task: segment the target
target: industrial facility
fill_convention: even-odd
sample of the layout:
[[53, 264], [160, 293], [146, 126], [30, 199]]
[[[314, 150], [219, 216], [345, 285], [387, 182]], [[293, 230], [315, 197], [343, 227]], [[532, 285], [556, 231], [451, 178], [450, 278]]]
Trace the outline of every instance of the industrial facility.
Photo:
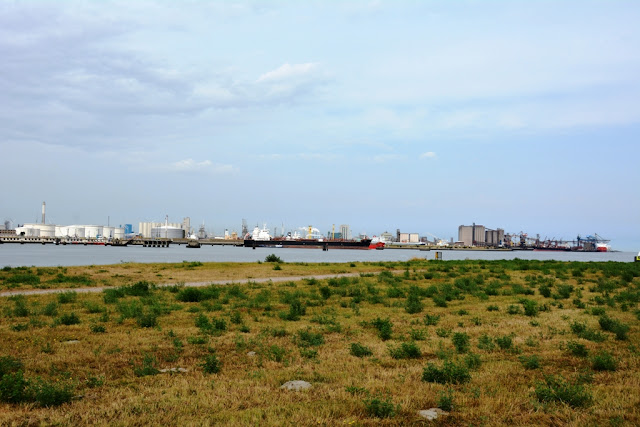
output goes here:
[[458, 245], [462, 246], [491, 247], [500, 247], [504, 245], [505, 237], [504, 229], [499, 228], [494, 230], [493, 229], [489, 229], [482, 225], [477, 225], [474, 223], [470, 226], [460, 225], [458, 231]]

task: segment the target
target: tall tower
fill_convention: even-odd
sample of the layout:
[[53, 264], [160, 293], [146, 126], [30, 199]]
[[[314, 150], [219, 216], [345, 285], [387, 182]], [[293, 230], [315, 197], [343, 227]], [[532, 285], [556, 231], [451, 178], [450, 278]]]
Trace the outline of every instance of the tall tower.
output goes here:
[[42, 224], [45, 224], [45, 216], [46, 204], [43, 200], [42, 207]]

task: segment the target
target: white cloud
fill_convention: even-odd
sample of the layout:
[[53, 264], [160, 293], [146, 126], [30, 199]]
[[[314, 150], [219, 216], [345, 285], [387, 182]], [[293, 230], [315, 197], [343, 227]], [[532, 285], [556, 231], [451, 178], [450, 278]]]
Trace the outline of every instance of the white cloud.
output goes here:
[[436, 153], [431, 151], [427, 152], [425, 152], [420, 155], [420, 158], [424, 159], [429, 158], [434, 158], [436, 157]]
[[189, 158], [171, 164], [167, 169], [174, 172], [199, 172], [222, 173], [228, 173], [233, 171], [233, 167], [231, 165], [217, 164], [212, 163], [210, 160], [206, 160], [199, 162], [194, 161], [193, 159]]
[[294, 78], [299, 78], [303, 76], [308, 75], [316, 69], [318, 64], [316, 63], [291, 64], [286, 63], [276, 69], [263, 74], [258, 78], [257, 82], [277, 82]]

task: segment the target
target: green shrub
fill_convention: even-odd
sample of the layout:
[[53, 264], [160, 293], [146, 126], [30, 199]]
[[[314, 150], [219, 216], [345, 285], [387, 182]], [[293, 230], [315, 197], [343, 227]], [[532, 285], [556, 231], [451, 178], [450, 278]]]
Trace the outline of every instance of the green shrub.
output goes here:
[[306, 314], [306, 309], [305, 305], [301, 303], [298, 299], [294, 299], [290, 304], [289, 311], [280, 313], [280, 317], [284, 320], [292, 321], [296, 321], [300, 320], [300, 318]]
[[271, 345], [267, 350], [267, 358], [270, 360], [280, 363], [284, 361], [286, 356], [289, 352], [287, 350], [277, 345]]
[[407, 343], [402, 343], [397, 347], [389, 347], [388, 349], [390, 354], [392, 358], [397, 359], [417, 359], [421, 357], [421, 352], [418, 346], [413, 342], [405, 342]]
[[42, 314], [46, 316], [53, 317], [57, 315], [58, 313], [58, 306], [56, 302], [49, 302], [42, 310]]
[[478, 369], [481, 365], [482, 361], [479, 355], [478, 355], [474, 353], [469, 353], [465, 356], [464, 361], [465, 363], [468, 368], [473, 370]]
[[141, 297], [145, 297], [150, 295], [154, 286], [153, 284], [146, 281], [139, 281], [132, 285], [128, 286], [124, 286], [120, 288], [125, 295]]
[[513, 345], [513, 340], [511, 336], [509, 335], [504, 335], [506, 336], [499, 337], [495, 339], [496, 342], [500, 349], [507, 350], [511, 349]]
[[455, 332], [452, 337], [452, 341], [457, 352], [460, 353], [464, 353], [468, 352], [470, 345], [470, 340], [468, 334], [461, 332]]
[[538, 369], [540, 366], [540, 361], [538, 356], [536, 355], [532, 355], [528, 356], [520, 356], [519, 359], [525, 369], [531, 370]]
[[151, 313], [145, 313], [141, 314], [136, 317], [136, 321], [138, 325], [139, 326], [143, 328], [151, 328], [156, 327], [158, 323], [157, 321], [157, 317], [155, 314]]
[[29, 387], [29, 381], [24, 376], [22, 370], [16, 370], [18, 371], [5, 373], [0, 379], [0, 401], [8, 403], [18, 403], [31, 400], [31, 397]]
[[367, 414], [370, 416], [378, 418], [390, 418], [395, 416], [400, 409], [399, 405], [394, 405], [389, 395], [385, 397], [380, 395], [376, 395], [376, 396], [363, 400]]
[[454, 393], [453, 389], [449, 388], [446, 390], [441, 390], [438, 394], [437, 407], [445, 411], [450, 412], [453, 410], [454, 406], [453, 402], [454, 398]]
[[27, 306], [25, 297], [21, 295], [17, 295], [9, 298], [14, 301], [14, 307], [9, 313], [10, 316], [15, 317], [27, 317], [30, 315], [30, 311]]
[[264, 262], [277, 263], [283, 263], [283, 262], [278, 256], [274, 254], [271, 254], [267, 256], [266, 257], [264, 261]]
[[2, 356], [0, 359], [0, 378], [7, 374], [16, 372], [23, 369], [23, 363], [18, 359], [11, 356]]
[[72, 303], [76, 301], [77, 299], [77, 293], [74, 291], [67, 291], [59, 293], [58, 293], [57, 297], [58, 303], [63, 304]]
[[488, 351], [492, 351], [495, 347], [495, 345], [491, 337], [490, 338], [487, 334], [483, 334], [478, 338], [478, 342], [477, 347], [482, 350]]
[[176, 296], [176, 300], [183, 302], [198, 302], [203, 301], [207, 299], [203, 290], [198, 288], [191, 287], [187, 287], [179, 291]]
[[134, 374], [139, 377], [146, 376], [151, 376], [155, 375], [159, 373], [159, 371], [156, 366], [157, 361], [155, 357], [149, 354], [145, 354], [141, 365], [134, 365]]
[[487, 306], [487, 311], [499, 311], [499, 307], [496, 305], [491, 305]]
[[550, 376], [545, 376], [545, 382], [536, 384], [535, 393], [536, 397], [539, 401], [544, 403], [549, 402], [561, 402], [567, 404], [572, 407], [584, 407], [589, 406], [592, 400], [590, 392], [581, 384], [573, 384], [566, 382], [561, 378]]
[[363, 357], [370, 356], [373, 354], [370, 348], [367, 347], [361, 344], [356, 342], [357, 343], [351, 343], [350, 346], [350, 354], [357, 357]]
[[441, 369], [430, 363], [424, 368], [421, 381], [445, 384], [449, 383], [456, 384], [462, 384], [470, 381], [471, 377], [468, 367], [464, 364], [446, 360]]
[[48, 382], [38, 378], [31, 385], [31, 392], [34, 400], [42, 407], [49, 407], [58, 406], [71, 401], [74, 395], [73, 386], [70, 384], [55, 382]]
[[629, 326], [623, 323], [616, 319], [611, 318], [606, 315], [602, 315], [599, 319], [600, 326], [603, 330], [615, 333], [617, 340], [627, 340], [628, 338], [627, 334], [629, 330]]
[[204, 372], [208, 374], [212, 374], [219, 373], [222, 367], [222, 363], [220, 361], [217, 357], [215, 353], [209, 354], [204, 357], [203, 361], [200, 366], [201, 366]]
[[537, 316], [539, 309], [537, 302], [533, 300], [527, 299], [523, 299], [519, 301], [523, 306], [525, 315], [530, 316], [530, 317]]
[[522, 314], [522, 310], [520, 306], [514, 305], [509, 305], [507, 308], [507, 313], [511, 315], [513, 315]]
[[601, 351], [592, 358], [592, 368], [597, 371], [616, 371], [618, 363], [616, 359], [609, 353], [605, 351]]
[[78, 316], [75, 312], [70, 312], [72, 313], [66, 313], [59, 317], [58, 320], [59, 323], [65, 325], [72, 325], [79, 324], [80, 320]]
[[106, 330], [105, 326], [102, 325], [92, 324], [90, 327], [91, 332], [94, 333], [105, 333], [106, 331]]
[[415, 329], [411, 328], [409, 332], [409, 336], [411, 340], [418, 341], [423, 341], [426, 339], [427, 335], [426, 330], [420, 329]]
[[588, 350], [584, 344], [577, 342], [573, 341], [569, 341], [565, 344], [570, 353], [575, 356], [580, 357], [587, 357], [588, 355]]
[[433, 326], [437, 325], [441, 317], [440, 315], [436, 315], [426, 314], [424, 317], [424, 324], [427, 326]]
[[410, 314], [414, 314], [422, 312], [424, 306], [420, 299], [418, 291], [412, 289], [408, 295], [405, 306], [405, 311]]
[[372, 325], [378, 330], [379, 336], [383, 341], [390, 339], [392, 334], [392, 328], [393, 326], [389, 318], [383, 319], [379, 318], [379, 317], [372, 321]]
[[304, 347], [319, 346], [324, 344], [324, 336], [320, 333], [314, 333], [309, 329], [307, 329], [298, 331], [297, 335], [295, 339], [296, 343], [299, 347]]

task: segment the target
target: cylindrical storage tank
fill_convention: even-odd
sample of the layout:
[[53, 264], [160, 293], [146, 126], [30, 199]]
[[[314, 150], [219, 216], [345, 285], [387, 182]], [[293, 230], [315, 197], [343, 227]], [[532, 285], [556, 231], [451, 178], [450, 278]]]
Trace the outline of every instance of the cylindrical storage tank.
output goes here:
[[90, 239], [94, 239], [100, 236], [102, 236], [103, 226], [91, 225], [85, 225], [84, 228], [84, 237]]
[[107, 239], [111, 239], [114, 238], [115, 227], [107, 226], [105, 226], [103, 227], [102, 236]]
[[69, 227], [63, 226], [55, 226], [55, 237], [59, 237], [58, 238], [67, 236], [68, 228]]
[[40, 237], [55, 237], [55, 225], [44, 224], [40, 224], [38, 227]]
[[18, 235], [22, 235], [26, 237], [38, 237], [39, 235], [39, 230], [40, 229], [34, 228], [28, 224], [23, 225], [25, 226], [20, 227], [16, 227], [16, 234]]
[[123, 228], [116, 228], [114, 229], [113, 238], [116, 239], [124, 239], [125, 237], [125, 229]]
[[151, 238], [158, 238], [177, 239], [184, 238], [184, 232], [183, 228], [162, 226], [160, 227], [153, 227], [151, 231]]
[[77, 225], [73, 225], [68, 227], [68, 236], [74, 238], [84, 238], [85, 236], [85, 228], [82, 226]]

